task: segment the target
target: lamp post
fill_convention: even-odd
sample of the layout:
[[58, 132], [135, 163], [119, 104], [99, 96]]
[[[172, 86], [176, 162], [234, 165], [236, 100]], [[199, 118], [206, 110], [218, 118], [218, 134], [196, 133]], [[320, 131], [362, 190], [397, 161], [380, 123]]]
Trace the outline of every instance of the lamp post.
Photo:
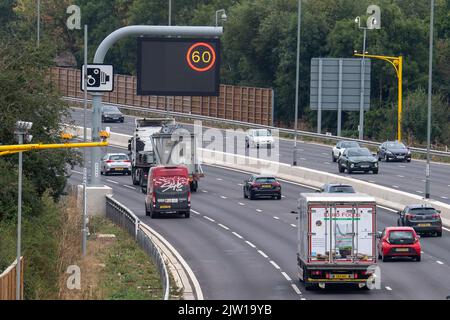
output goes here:
[[293, 166], [297, 166], [297, 147], [298, 125], [298, 106], [299, 100], [298, 102], [299, 96], [299, 66], [300, 50], [301, 18], [301, 5], [302, 0], [298, 0], [298, 11], [297, 34], [297, 46], [296, 69], [296, 74], [295, 107], [295, 111], [294, 128], [295, 132], [294, 137], [293, 162]]
[[365, 71], [365, 57], [366, 49], [367, 27], [361, 27], [361, 20], [359, 16], [355, 18], [355, 23], [358, 23], [358, 27], [359, 29], [363, 29], [364, 33], [363, 38], [363, 49], [362, 53], [361, 74], [361, 80], [360, 101], [360, 107], [359, 128], [359, 139], [363, 141], [364, 135], [364, 101]]
[[40, 43], [40, 0], [37, 0], [37, 47], [39, 47]]
[[428, 91], [428, 101], [427, 124], [427, 151], [426, 174], [425, 196], [426, 200], [430, 198], [430, 190], [431, 186], [430, 175], [430, 155], [431, 133], [431, 118], [432, 96], [432, 71], [433, 49], [434, 23], [434, 0], [431, 0], [430, 25], [429, 53], [429, 68]]
[[[17, 238], [16, 257], [17, 261], [16, 274], [16, 300], [21, 300], [21, 260], [20, 262], [21, 254], [21, 231], [22, 209], [22, 173], [23, 169], [22, 166], [23, 162], [22, 153], [20, 150], [19, 155], [19, 161], [18, 184], [18, 206], [17, 229]], [[23, 144], [24, 140], [32, 126], [32, 122], [17, 121], [15, 127], [15, 134], [17, 135], [19, 144]], [[28, 136], [28, 140], [29, 142], [33, 136]]]
[[227, 18], [227, 16], [225, 12], [225, 9], [220, 9], [215, 12], [215, 25], [217, 28], [218, 24], [218, 14], [221, 13], [223, 14], [220, 17], [220, 18], [222, 22], [226, 22]]

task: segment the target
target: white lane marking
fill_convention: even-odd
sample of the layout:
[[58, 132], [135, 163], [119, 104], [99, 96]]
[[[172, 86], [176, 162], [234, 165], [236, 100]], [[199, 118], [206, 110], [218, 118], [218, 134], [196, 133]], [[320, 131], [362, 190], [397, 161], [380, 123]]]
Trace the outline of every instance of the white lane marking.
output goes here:
[[270, 262], [275, 268], [279, 270], [281, 268], [272, 260], [270, 260]]
[[324, 164], [329, 165], [330, 165], [330, 162], [324, 162]]
[[224, 180], [220, 178], [216, 178], [217, 181], [222, 181]]
[[129, 189], [136, 190], [137, 190], [137, 189], [131, 186], [127, 185], [122, 185], [125, 187]]
[[292, 284], [291, 285], [291, 286], [296, 293], [296, 294], [301, 295], [301, 292], [297, 286], [298, 285]]
[[322, 155], [329, 155], [326, 153], [322, 153]]
[[300, 158], [300, 160], [307, 160], [304, 158]]
[[397, 188], [398, 190], [399, 186], [393, 185], [393, 188]]
[[306, 300], [306, 298], [302, 298], [299, 300]]
[[226, 230], [230, 230], [228, 227], [220, 223], [218, 223], [219, 226]]
[[254, 248], [256, 248], [256, 246], [252, 243], [249, 241], [245, 241], [248, 245]]
[[241, 183], [236, 184], [239, 186], [243, 186], [243, 184]]
[[212, 222], [215, 222], [215, 220], [207, 216], [204, 216], [202, 217]]
[[258, 253], [262, 255], [264, 258], [268, 258], [268, 257], [263, 251], [259, 250], [258, 249]]
[[208, 191], [206, 190], [202, 190], [203, 193], [208, 193]]
[[283, 195], [280, 197], [285, 198], [287, 198]]
[[261, 213], [263, 211], [260, 209], [256, 209], [257, 212]]
[[191, 211], [198, 215], [200, 215], [200, 213], [195, 211], [191, 209]]
[[108, 179], [105, 180], [109, 182], [111, 183], [118, 184], [119, 184], [119, 182]]
[[227, 197], [225, 196], [219, 196], [223, 199], [227, 199]]
[[400, 168], [405, 168], [407, 167], [403, 165], [399, 165]]
[[241, 202], [237, 203], [242, 206], [245, 206], [245, 204]]
[[273, 219], [279, 220], [280, 218], [276, 216], [274, 216]]
[[449, 198], [445, 196], [441, 196], [442, 199], [447, 199]]
[[377, 183], [375, 181], [369, 180], [370, 183]]
[[78, 171], [72, 170], [72, 172], [78, 174], [83, 175], [83, 173]]
[[415, 191], [418, 192], [416, 193], [423, 194], [423, 192], [421, 191]]
[[438, 260], [439, 261], [435, 261], [439, 264], [442, 265], [445, 264], [443, 262]]
[[285, 272], [281, 272], [281, 274], [285, 277], [287, 281], [292, 281], [292, 280]]
[[387, 289], [385, 290], [392, 291], [392, 288], [388, 286], [384, 287]]
[[397, 177], [401, 178], [405, 178], [405, 176], [401, 175], [397, 175]]
[[298, 227], [294, 224], [291, 224], [292, 227]]
[[232, 232], [232, 234], [233, 234], [240, 239], [243, 239], [243, 237], [237, 233], [236, 232]]

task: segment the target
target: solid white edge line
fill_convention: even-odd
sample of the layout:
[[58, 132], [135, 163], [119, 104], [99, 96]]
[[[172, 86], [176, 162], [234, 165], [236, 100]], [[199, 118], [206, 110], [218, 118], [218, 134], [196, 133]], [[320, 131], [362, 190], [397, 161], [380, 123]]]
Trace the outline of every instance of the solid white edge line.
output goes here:
[[292, 279], [288, 276], [286, 272], [281, 272], [281, 274], [285, 277], [287, 281], [292, 281]]
[[258, 249], [258, 253], [262, 255], [264, 258], [268, 258], [268, 257], [263, 251], [259, 250]]
[[272, 260], [270, 260], [270, 262], [276, 269], [280, 270], [281, 268]]

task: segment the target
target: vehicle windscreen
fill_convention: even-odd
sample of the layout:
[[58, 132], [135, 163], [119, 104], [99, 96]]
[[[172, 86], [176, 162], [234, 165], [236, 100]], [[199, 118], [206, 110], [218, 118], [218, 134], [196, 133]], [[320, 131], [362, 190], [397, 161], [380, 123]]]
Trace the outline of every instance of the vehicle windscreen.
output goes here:
[[371, 156], [371, 154], [369, 150], [365, 148], [360, 148], [362, 149], [355, 149], [349, 150], [348, 154], [350, 157], [367, 156]]
[[111, 106], [104, 106], [103, 109], [104, 112], [111, 112], [120, 113], [120, 111], [117, 107]]
[[258, 183], [275, 183], [276, 181], [276, 179], [272, 177], [261, 177], [254, 180]]
[[333, 186], [331, 187], [330, 188], [330, 192], [333, 193], [355, 193], [354, 189], [350, 186]]
[[123, 154], [118, 154], [116, 155], [111, 155], [109, 158], [109, 160], [118, 161], [122, 161], [129, 160], [127, 155]]
[[387, 148], [392, 149], [404, 149], [406, 148], [404, 144], [403, 143], [395, 142], [390, 142], [392, 143], [387, 143]]
[[435, 209], [433, 208], [417, 208], [415, 209], [411, 209], [411, 214], [418, 215], [428, 215], [435, 214], [437, 213]]
[[409, 244], [414, 242], [414, 236], [412, 232], [408, 231], [391, 231], [389, 235], [389, 239], [390, 243], [395, 244]]
[[358, 143], [356, 142], [350, 141], [352, 142], [343, 142], [341, 145], [342, 148], [358, 148], [360, 147]]
[[271, 132], [267, 130], [259, 130], [255, 131], [255, 136], [259, 136], [257, 137], [261, 136], [259, 137], [271, 136]]

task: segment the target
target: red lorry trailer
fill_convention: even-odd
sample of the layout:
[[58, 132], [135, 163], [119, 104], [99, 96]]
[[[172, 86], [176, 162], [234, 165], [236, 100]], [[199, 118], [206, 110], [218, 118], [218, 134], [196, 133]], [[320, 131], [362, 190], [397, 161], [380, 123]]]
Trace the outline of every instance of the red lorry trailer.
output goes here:
[[298, 245], [297, 256], [298, 274], [300, 281], [304, 283], [307, 290], [317, 286], [324, 288], [329, 284], [357, 284], [361, 289], [374, 281], [376, 266], [376, 203], [374, 198], [365, 194], [301, 193], [298, 204]]

